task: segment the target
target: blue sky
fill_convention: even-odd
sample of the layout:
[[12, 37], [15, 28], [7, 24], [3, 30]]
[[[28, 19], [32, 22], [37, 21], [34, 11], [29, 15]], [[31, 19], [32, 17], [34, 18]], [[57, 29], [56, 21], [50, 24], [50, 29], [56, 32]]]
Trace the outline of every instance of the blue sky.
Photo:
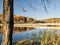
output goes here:
[[[47, 8], [48, 13], [46, 13], [44, 6], [42, 2], [44, 0], [40, 1], [42, 0], [17, 0], [19, 1], [15, 0], [14, 1], [14, 14], [22, 16], [31, 17], [36, 19], [40, 19], [53, 18], [55, 17], [60, 18], [60, 0], [47, 0], [49, 2], [46, 2], [46, 0], [45, 0], [46, 8]], [[0, 0], [0, 13], [2, 13], [2, 0]], [[24, 9], [25, 11], [26, 12], [23, 11]], [[31, 7], [32, 7], [32, 8], [31, 9]]]

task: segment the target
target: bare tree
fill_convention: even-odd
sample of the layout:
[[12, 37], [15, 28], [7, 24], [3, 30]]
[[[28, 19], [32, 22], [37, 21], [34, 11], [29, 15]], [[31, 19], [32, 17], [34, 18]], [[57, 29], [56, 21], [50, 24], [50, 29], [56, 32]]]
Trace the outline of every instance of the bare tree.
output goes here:
[[12, 39], [13, 27], [14, 24], [13, 19], [13, 0], [2, 0], [3, 2], [3, 13], [2, 18], [3, 30], [2, 37], [2, 41], [1, 45], [12, 45]]

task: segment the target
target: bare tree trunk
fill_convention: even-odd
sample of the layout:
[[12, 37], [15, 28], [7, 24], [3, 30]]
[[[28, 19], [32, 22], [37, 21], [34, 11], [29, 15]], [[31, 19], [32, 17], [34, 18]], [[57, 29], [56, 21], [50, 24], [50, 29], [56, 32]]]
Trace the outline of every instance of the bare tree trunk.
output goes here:
[[1, 45], [12, 45], [12, 39], [13, 27], [14, 23], [13, 18], [13, 0], [3, 0], [3, 11], [2, 20], [3, 28], [2, 41]]

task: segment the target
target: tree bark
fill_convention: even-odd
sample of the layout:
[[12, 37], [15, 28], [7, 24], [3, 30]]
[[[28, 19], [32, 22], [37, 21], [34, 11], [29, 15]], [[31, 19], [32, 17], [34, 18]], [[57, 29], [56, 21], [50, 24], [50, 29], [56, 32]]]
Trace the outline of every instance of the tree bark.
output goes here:
[[12, 45], [12, 40], [13, 28], [14, 24], [13, 15], [13, 0], [3, 0], [3, 9], [2, 22], [3, 26], [2, 31], [3, 32], [2, 35], [2, 41], [1, 45]]

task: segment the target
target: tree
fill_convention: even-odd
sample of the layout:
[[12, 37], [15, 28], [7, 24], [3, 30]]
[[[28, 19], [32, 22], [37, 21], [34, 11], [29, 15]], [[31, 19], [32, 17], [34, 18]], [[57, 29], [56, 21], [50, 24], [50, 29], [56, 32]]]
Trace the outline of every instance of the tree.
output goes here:
[[[3, 0], [3, 14], [2, 18], [3, 30], [3, 31], [2, 44], [0, 45], [12, 45], [12, 39], [13, 27], [14, 23], [13, 18], [13, 0]], [[42, 2], [44, 6], [46, 12], [47, 12], [47, 8], [45, 2], [45, 0], [42, 0]], [[27, 3], [29, 6], [29, 7], [33, 8], [32, 7], [31, 5]], [[25, 13], [24, 7], [23, 10]], [[47, 0], [47, 2], [48, 2], [48, 1]]]
[[2, 19], [3, 29], [2, 33], [3, 31], [2, 36], [2, 41], [1, 45], [12, 45], [12, 39], [13, 27], [14, 23], [13, 18], [13, 0], [3, 0], [3, 12]]

